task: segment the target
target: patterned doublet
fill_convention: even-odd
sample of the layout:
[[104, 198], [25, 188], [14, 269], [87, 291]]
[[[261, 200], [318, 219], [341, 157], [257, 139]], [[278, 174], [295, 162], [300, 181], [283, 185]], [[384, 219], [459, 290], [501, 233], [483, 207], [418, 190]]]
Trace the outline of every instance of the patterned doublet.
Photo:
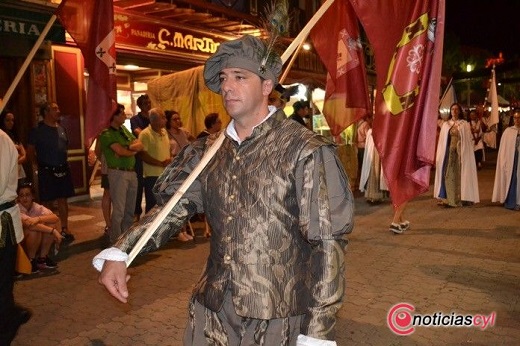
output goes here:
[[[303, 329], [311, 335], [329, 337], [344, 294], [344, 253], [347, 242], [343, 237], [353, 229], [353, 199], [348, 180], [332, 143], [295, 122], [287, 119], [281, 120], [271, 117], [254, 129], [252, 135], [239, 144], [227, 135], [221, 147], [165, 220], [143, 251], [154, 250], [180, 229], [180, 225], [195, 212], [204, 213], [212, 231], [208, 261], [194, 292], [195, 298], [208, 309], [217, 311], [221, 308], [226, 292], [230, 291], [237, 315], [259, 319], [285, 318], [290, 316], [305, 315]], [[141, 227], [149, 221], [171, 197], [197, 164], [210, 143], [216, 139], [217, 133], [198, 140], [184, 148], [159, 178], [154, 188], [158, 204], [142, 221]], [[118, 241], [117, 247], [127, 251], [143, 231], [138, 227]]]

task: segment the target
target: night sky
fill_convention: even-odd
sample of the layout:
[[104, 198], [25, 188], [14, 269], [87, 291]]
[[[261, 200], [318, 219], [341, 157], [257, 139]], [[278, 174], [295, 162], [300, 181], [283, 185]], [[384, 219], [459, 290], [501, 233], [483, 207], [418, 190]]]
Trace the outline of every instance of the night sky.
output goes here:
[[504, 53], [505, 58], [512, 58], [515, 54], [520, 58], [520, 0], [446, 0], [446, 19], [445, 32], [451, 32], [458, 36], [462, 45], [472, 46], [487, 49], [496, 57], [500, 51]]

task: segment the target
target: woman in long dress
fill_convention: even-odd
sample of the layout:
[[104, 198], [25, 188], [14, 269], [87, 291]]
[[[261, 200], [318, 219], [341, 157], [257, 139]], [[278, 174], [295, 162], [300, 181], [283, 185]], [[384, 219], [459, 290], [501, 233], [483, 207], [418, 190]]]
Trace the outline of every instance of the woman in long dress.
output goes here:
[[450, 108], [450, 119], [442, 125], [437, 149], [436, 160], [436, 169], [434, 189], [434, 197], [442, 200], [444, 206], [453, 207], [461, 206], [465, 203], [479, 203], [479, 197], [477, 173], [474, 152], [474, 148], [470, 125], [463, 117], [462, 107], [455, 102]]
[[506, 128], [501, 138], [498, 154], [497, 161], [494, 185], [492, 196], [492, 202], [497, 202], [504, 203], [504, 207], [508, 209], [520, 210], [520, 109], [516, 109], [513, 114], [514, 125]]
[[372, 129], [368, 129], [366, 136], [365, 147], [361, 172], [360, 177], [360, 183], [359, 187], [360, 191], [365, 193], [366, 200], [370, 203], [378, 203], [388, 199], [388, 188], [382, 170], [380, 158], [375, 147], [372, 135]]

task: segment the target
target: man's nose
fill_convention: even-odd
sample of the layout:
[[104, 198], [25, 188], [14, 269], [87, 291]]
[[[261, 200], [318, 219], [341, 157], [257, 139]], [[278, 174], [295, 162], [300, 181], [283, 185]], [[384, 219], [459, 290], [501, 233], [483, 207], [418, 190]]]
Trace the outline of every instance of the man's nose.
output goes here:
[[225, 93], [226, 93], [233, 89], [233, 83], [229, 79], [221, 82], [221, 91]]

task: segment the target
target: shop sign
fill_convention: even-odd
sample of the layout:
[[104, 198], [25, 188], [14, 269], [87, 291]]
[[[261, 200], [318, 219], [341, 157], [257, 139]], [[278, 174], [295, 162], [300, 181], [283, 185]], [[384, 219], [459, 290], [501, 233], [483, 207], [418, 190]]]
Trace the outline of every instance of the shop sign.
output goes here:
[[116, 10], [114, 17], [114, 27], [116, 34], [116, 44], [123, 44], [155, 51], [167, 53], [190, 53], [209, 56], [215, 52], [220, 43], [232, 38], [231, 35], [229, 38], [207, 34], [202, 31], [197, 31], [167, 23], [163, 21], [159, 22], [129, 14], [120, 10]]
[[5, 33], [10, 33], [31, 36], [39, 36], [41, 33], [36, 24], [22, 21], [8, 20], [4, 19], [0, 19], [0, 32]]
[[[5, 35], [14, 36], [20, 38], [24, 38], [36, 40], [43, 30], [50, 18], [49, 14], [40, 13], [13, 8], [0, 6], [0, 34]], [[55, 42], [65, 43], [65, 30], [59, 25], [54, 25], [51, 29], [46, 38]]]

